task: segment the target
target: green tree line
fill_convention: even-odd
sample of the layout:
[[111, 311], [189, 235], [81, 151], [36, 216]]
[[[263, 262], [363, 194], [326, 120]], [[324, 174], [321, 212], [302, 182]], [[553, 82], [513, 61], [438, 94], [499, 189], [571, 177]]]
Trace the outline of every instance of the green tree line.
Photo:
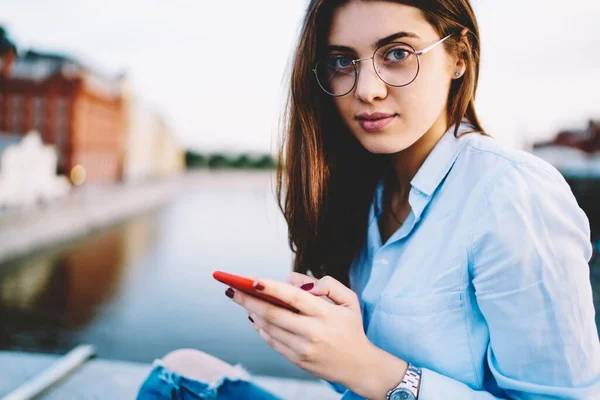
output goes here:
[[188, 150], [185, 152], [185, 161], [187, 169], [196, 168], [233, 169], [261, 169], [263, 170], [276, 168], [276, 162], [272, 156], [268, 154], [257, 155], [241, 154], [234, 155], [230, 154], [215, 153], [211, 154], [204, 154]]

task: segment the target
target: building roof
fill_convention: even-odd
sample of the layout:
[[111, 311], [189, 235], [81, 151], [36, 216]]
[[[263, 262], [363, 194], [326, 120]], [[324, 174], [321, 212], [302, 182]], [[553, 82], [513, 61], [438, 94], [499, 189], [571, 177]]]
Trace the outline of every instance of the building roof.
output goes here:
[[31, 49], [21, 54], [17, 53], [15, 44], [10, 41], [4, 28], [0, 24], [0, 56], [11, 50], [17, 55], [10, 72], [10, 78], [18, 80], [41, 82], [58, 75], [67, 80], [80, 79], [93, 92], [111, 97], [120, 97], [123, 91], [122, 84], [123, 74], [112, 76], [105, 74], [73, 57], [63, 53], [49, 52], [43, 52]]
[[43, 81], [55, 76], [59, 75], [68, 80], [75, 79], [82, 79], [93, 91], [104, 93], [111, 96], [119, 96], [122, 90], [121, 85], [121, 80], [122, 76], [110, 76], [99, 72], [71, 56], [64, 54], [49, 52], [43, 52], [32, 50], [28, 50], [23, 54], [18, 56], [15, 61], [12, 71], [11, 77], [15, 79], [41, 81]]

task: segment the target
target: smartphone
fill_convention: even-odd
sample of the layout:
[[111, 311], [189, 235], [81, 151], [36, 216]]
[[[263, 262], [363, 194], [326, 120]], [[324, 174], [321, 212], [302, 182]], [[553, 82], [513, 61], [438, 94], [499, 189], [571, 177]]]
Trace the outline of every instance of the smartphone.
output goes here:
[[265, 294], [257, 290], [253, 287], [254, 279], [239, 275], [232, 274], [221, 271], [213, 271], [213, 278], [233, 288], [253, 296], [264, 300], [270, 303], [287, 309], [296, 313], [300, 313], [297, 309], [277, 298]]

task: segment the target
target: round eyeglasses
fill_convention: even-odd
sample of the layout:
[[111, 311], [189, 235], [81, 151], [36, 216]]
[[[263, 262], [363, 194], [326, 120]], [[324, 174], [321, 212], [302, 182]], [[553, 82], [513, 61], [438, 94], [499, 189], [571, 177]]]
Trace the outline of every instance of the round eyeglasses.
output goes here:
[[357, 83], [358, 73], [357, 63], [366, 60], [371, 60], [376, 73], [381, 80], [389, 86], [402, 87], [411, 84], [416, 78], [420, 69], [420, 56], [428, 52], [453, 35], [451, 34], [419, 52], [409, 44], [401, 42], [394, 42], [383, 45], [376, 49], [372, 57], [352, 59], [346, 55], [338, 54], [332, 54], [318, 61], [313, 70], [319, 85], [327, 94], [337, 97], [346, 95], [354, 89]]

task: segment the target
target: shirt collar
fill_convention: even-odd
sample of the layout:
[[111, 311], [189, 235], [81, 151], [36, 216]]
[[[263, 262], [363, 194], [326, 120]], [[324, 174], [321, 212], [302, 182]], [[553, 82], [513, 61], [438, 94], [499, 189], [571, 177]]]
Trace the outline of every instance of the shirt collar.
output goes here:
[[[409, 202], [413, 210], [419, 218], [424, 208], [428, 203], [434, 193], [449, 172], [468, 140], [464, 137], [469, 135], [461, 135], [467, 132], [475, 131], [475, 127], [464, 121], [459, 127], [458, 134], [458, 138], [454, 136], [455, 125], [452, 125], [444, 134], [436, 144], [428, 156], [411, 181], [413, 195], [409, 195]], [[374, 206], [371, 211], [371, 217], [379, 217], [383, 206], [383, 187], [384, 179], [382, 178], [379, 183], [375, 193]]]
[[445, 132], [428, 156], [411, 181], [411, 186], [429, 197], [433, 194], [450, 170], [468, 140], [464, 140], [463, 133], [475, 130], [473, 126], [465, 122], [459, 126], [457, 139], [454, 135], [455, 124], [453, 125]]

